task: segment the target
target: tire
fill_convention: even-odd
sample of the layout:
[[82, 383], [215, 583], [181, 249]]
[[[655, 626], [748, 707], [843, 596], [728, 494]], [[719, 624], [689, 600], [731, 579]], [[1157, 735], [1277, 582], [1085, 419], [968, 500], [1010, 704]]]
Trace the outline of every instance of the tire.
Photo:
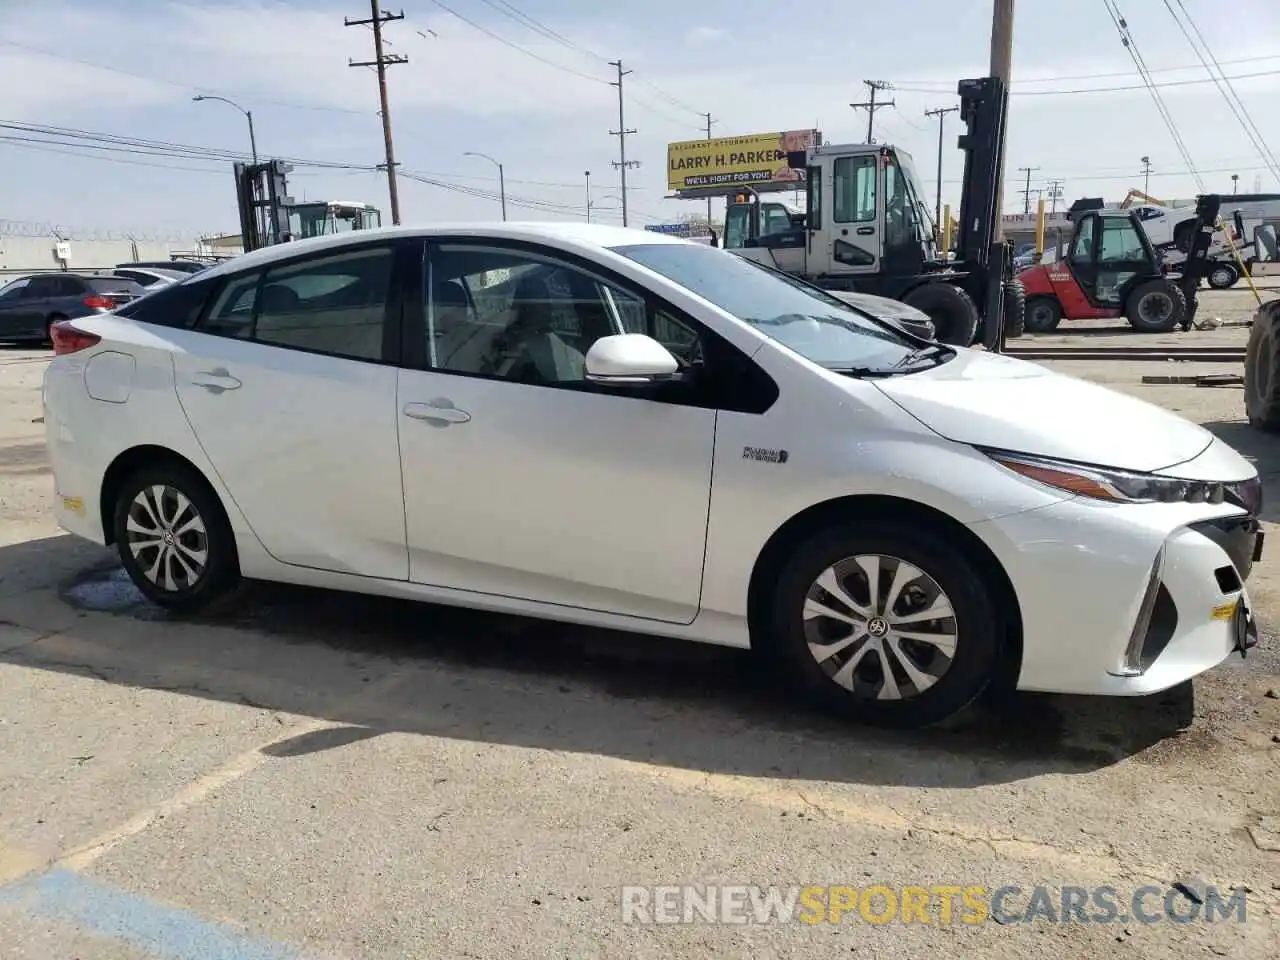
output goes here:
[[[151, 601], [174, 612], [189, 613], [200, 610], [231, 591], [240, 579], [234, 536], [218, 499], [200, 474], [180, 463], [161, 461], [139, 468], [122, 483], [117, 495], [113, 516], [114, 537], [121, 563], [138, 589]], [[139, 534], [153, 529], [157, 536], [145, 538]], [[155, 545], [137, 545], [145, 539]], [[203, 552], [204, 564], [198, 562]]]
[[66, 316], [61, 314], [53, 314], [47, 318], [45, 326], [45, 338], [43, 342], [48, 345], [52, 346], [53, 341], [52, 332], [52, 327], [57, 323], [70, 319]]
[[[978, 571], [963, 551], [933, 531], [888, 520], [829, 528], [797, 544], [780, 571], [768, 611], [768, 641], [786, 673], [805, 695], [838, 714], [877, 726], [918, 727], [933, 724], [961, 710], [979, 696], [998, 670], [1003, 630], [996, 603]], [[911, 615], [910, 602], [923, 611], [939, 600], [947, 601], [954, 615], [929, 621], [911, 621], [916, 637], [930, 633], [951, 645], [950, 658], [941, 646], [898, 635], [885, 617], [862, 618], [871, 627], [850, 645], [841, 641], [858, 636], [849, 618], [859, 605], [865, 612], [870, 599], [860, 563], [879, 564], [880, 581], [887, 592], [903, 562], [922, 575], [899, 586], [898, 615]], [[884, 691], [885, 663], [892, 661], [887, 671], [899, 697], [878, 698]], [[909, 661], [920, 679], [931, 678], [929, 683], [917, 688], [902, 664]], [[829, 645], [829, 657], [812, 652], [811, 642]], [[849, 598], [842, 611], [837, 591]], [[824, 605], [835, 617], [822, 616]], [[822, 580], [832, 589], [824, 594]]]
[[1241, 275], [1237, 267], [1229, 263], [1221, 263], [1213, 266], [1206, 277], [1210, 289], [1227, 289], [1235, 285], [1240, 279]]
[[1053, 296], [1033, 296], [1027, 299], [1025, 307], [1025, 328], [1027, 332], [1036, 333], [1049, 333], [1057, 328], [1062, 318], [1062, 311], [1060, 302]]
[[966, 292], [957, 286], [943, 281], [926, 282], [911, 290], [902, 298], [903, 302], [927, 314], [934, 324], [937, 342], [966, 347], [974, 343], [979, 323], [979, 316], [975, 304]]
[[1126, 316], [1132, 328], [1141, 333], [1164, 333], [1174, 330], [1186, 315], [1187, 303], [1181, 290], [1172, 280], [1162, 277], [1145, 281], [1132, 291], [1126, 304]]
[[1280, 300], [1262, 306], [1257, 312], [1251, 325], [1246, 351], [1244, 378], [1245, 409], [1249, 421], [1254, 427], [1271, 432], [1280, 432]]
[[1015, 338], [1020, 337], [1024, 334], [1026, 327], [1026, 303], [1027, 299], [1024, 286], [1020, 280], [1014, 278], [1009, 281], [1005, 288], [1005, 338]]

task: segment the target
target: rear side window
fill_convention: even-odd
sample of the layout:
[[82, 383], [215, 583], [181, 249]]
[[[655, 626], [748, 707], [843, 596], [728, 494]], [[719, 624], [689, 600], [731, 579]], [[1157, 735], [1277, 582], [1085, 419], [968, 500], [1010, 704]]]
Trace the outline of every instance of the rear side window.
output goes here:
[[141, 285], [132, 279], [113, 277], [95, 277], [87, 279], [88, 287], [98, 293], [126, 293], [137, 296], [141, 296], [142, 290]]
[[[204, 308], [210, 294], [217, 283], [216, 279], [202, 279], [172, 284], [150, 293], [117, 309], [116, 314], [139, 322], [169, 327], [190, 328], [194, 326]], [[126, 280], [132, 286], [137, 286]]]

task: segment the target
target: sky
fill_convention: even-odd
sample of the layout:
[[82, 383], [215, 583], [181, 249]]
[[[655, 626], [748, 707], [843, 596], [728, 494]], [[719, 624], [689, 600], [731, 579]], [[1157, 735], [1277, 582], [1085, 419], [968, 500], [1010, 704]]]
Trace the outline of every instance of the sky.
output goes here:
[[[408, 58], [387, 70], [403, 223], [498, 219], [497, 169], [477, 151], [503, 164], [510, 219], [583, 219], [589, 181], [595, 220], [619, 222], [618, 95], [611, 59], [623, 62], [628, 161], [628, 202], [632, 227], [704, 212], [705, 203], [666, 199], [666, 144], [705, 135], [704, 113], [711, 112], [716, 137], [817, 126], [829, 144], [865, 140], [864, 80], [889, 81], [893, 107], [876, 111], [874, 135], [913, 154], [930, 205], [936, 188], [937, 124], [924, 111], [956, 104], [955, 82], [988, 73], [992, 0], [814, 0], [794, 5], [762, 0], [405, 0], [385, 7], [406, 17], [386, 25], [387, 52]], [[369, 0], [0, 0], [0, 125], [0, 146], [0, 233], [53, 223], [74, 236], [190, 237], [238, 230], [231, 161], [250, 149], [246, 118], [234, 106], [193, 96], [225, 96], [252, 113], [259, 154], [298, 160], [288, 182], [294, 197], [374, 202], [390, 223], [386, 175], [369, 168], [384, 161], [375, 71], [347, 64], [373, 57], [372, 30], [343, 21], [369, 16]], [[1141, 157], [1151, 158], [1150, 193], [1163, 199], [1195, 196], [1197, 182], [1123, 45], [1103, 0], [1016, 0], [1005, 212], [1021, 212], [1027, 166], [1033, 191], [1061, 179], [1066, 204], [1084, 195], [1117, 200], [1143, 184]], [[1184, 9], [1232, 83], [1265, 148], [1280, 158], [1280, 5], [1274, 0], [1118, 0], [1119, 11], [1206, 190], [1231, 191], [1234, 172], [1241, 191], [1280, 189], [1171, 12]], [[956, 114], [948, 115], [942, 157], [943, 202], [958, 204], [961, 167]], [[31, 132], [31, 125], [83, 133]]]

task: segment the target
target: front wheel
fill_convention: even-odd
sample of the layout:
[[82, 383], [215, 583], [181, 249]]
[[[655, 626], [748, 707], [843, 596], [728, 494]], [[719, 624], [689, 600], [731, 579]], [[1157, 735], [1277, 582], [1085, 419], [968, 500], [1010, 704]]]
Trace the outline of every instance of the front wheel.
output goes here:
[[141, 468], [123, 482], [117, 496], [114, 513], [114, 537], [122, 565], [140, 591], [154, 603], [177, 612], [195, 612], [231, 590], [239, 576], [233, 533], [217, 500], [205, 481], [191, 470], [177, 463], [161, 463]]
[[903, 302], [924, 312], [934, 324], [936, 338], [939, 343], [960, 346], [971, 346], [975, 341], [979, 325], [979, 315], [976, 305], [966, 292], [959, 287], [944, 281], [929, 281], [913, 289], [901, 298]]
[[1172, 331], [1181, 323], [1187, 313], [1187, 301], [1182, 291], [1171, 279], [1160, 277], [1143, 282], [1130, 294], [1126, 307], [1126, 315], [1130, 324], [1136, 331], [1144, 333], [1163, 333]]
[[935, 723], [955, 713], [977, 698], [995, 673], [1003, 634], [996, 601], [968, 557], [944, 538], [908, 526], [880, 522], [827, 530], [797, 545], [783, 569], [772, 599], [770, 636], [789, 673], [810, 696], [829, 708], [859, 720], [883, 726], [916, 727]]

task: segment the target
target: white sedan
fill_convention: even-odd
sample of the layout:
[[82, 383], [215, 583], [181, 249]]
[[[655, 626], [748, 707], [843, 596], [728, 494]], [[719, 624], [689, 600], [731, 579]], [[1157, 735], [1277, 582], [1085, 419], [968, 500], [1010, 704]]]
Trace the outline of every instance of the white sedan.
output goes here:
[[813, 289], [772, 276], [728, 252], [647, 232], [571, 224], [505, 224], [364, 231], [271, 247], [209, 269], [114, 312], [58, 324], [44, 388], [45, 420], [61, 525], [79, 536], [117, 546], [124, 568], [151, 601], [179, 610], [199, 609], [243, 577], [397, 596], [763, 650], [814, 698], [869, 722], [912, 725], [936, 721], [969, 703], [991, 682], [1040, 691], [1135, 696], [1178, 685], [1258, 641], [1243, 583], [1261, 550], [1259, 478], [1251, 464], [1199, 426], [1145, 403], [1019, 360], [929, 343]]

